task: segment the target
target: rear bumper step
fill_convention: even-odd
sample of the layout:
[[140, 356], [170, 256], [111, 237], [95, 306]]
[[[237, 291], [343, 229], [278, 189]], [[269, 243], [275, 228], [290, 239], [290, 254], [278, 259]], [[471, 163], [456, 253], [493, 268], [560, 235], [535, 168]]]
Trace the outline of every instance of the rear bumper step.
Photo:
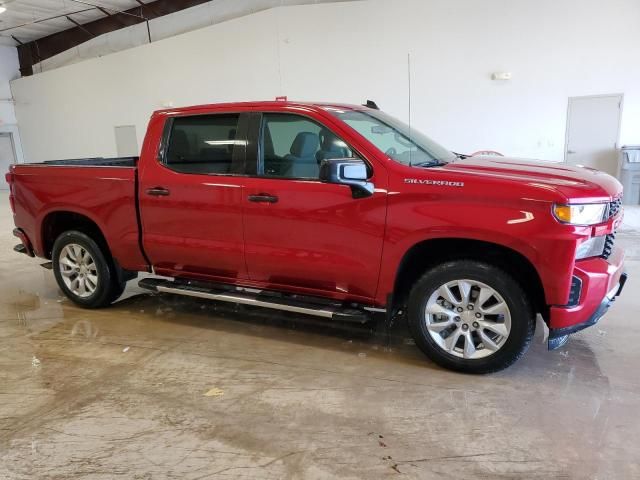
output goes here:
[[153, 278], [144, 278], [139, 283], [140, 287], [151, 291], [174, 294], [230, 303], [246, 305], [320, 317], [336, 321], [361, 323], [365, 323], [371, 319], [371, 315], [365, 309], [345, 307], [336, 303], [325, 303], [320, 299], [309, 297], [280, 295], [280, 294], [252, 289], [245, 289], [232, 287], [227, 289], [219, 285], [208, 285], [200, 283], [185, 283]]
[[14, 251], [25, 254], [31, 257], [35, 256], [31, 243], [25, 232], [19, 228], [13, 228], [13, 235], [19, 238], [22, 243], [14, 246]]

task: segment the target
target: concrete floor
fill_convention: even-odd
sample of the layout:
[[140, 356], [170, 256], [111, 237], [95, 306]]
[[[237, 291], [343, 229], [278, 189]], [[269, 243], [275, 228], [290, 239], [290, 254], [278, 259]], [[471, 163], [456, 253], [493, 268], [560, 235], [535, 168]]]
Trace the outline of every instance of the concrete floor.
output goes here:
[[440, 369], [426, 359], [399, 328], [389, 340], [363, 329], [330, 328], [282, 317], [167, 296], [151, 296], [130, 285], [126, 298], [107, 310], [89, 311], [77, 308], [59, 294], [51, 272], [41, 268], [38, 261], [12, 252], [11, 219], [5, 195], [0, 203], [0, 479], [206, 479], [216, 478], [299, 479], [364, 478], [432, 478], [623, 479], [640, 478], [640, 326], [639, 319], [640, 237], [630, 233], [619, 240], [630, 248], [628, 266], [631, 279], [624, 294], [600, 325], [574, 336], [561, 351], [546, 352], [539, 328], [534, 346], [520, 362], [506, 371], [489, 376], [467, 376]]

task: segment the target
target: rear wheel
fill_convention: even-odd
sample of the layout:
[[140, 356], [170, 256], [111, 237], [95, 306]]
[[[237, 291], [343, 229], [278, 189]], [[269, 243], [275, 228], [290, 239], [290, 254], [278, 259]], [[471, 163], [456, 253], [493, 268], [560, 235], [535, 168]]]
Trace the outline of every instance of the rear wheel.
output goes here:
[[469, 373], [490, 373], [506, 368], [522, 356], [528, 348], [535, 330], [535, 316], [527, 297], [518, 283], [507, 273], [488, 264], [469, 260], [459, 260], [442, 264], [425, 273], [414, 286], [409, 296], [408, 317], [410, 329], [417, 344], [429, 358], [443, 367]]
[[52, 256], [54, 275], [59, 286], [68, 298], [80, 306], [87, 308], [97, 308], [107, 306], [118, 298], [124, 290], [125, 283], [118, 280], [118, 276], [112, 261], [91, 237], [80, 231], [68, 231], [61, 234], [56, 240], [53, 247]]

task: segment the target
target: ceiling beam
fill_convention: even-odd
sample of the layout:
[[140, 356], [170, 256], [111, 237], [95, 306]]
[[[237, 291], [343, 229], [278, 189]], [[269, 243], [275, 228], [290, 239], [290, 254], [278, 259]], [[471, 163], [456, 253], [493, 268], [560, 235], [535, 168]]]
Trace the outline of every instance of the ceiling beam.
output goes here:
[[149, 4], [145, 3], [141, 0], [135, 0], [141, 7], [142, 10], [150, 11], [158, 16], [156, 11], [155, 13], [154, 10]]
[[[125, 11], [117, 11], [100, 4], [100, 0], [73, 0], [101, 12], [106, 16], [94, 21], [80, 24], [68, 16], [69, 14], [57, 16], [55, 18], [65, 17], [77, 26], [30, 42], [19, 43], [17, 47], [20, 65], [21, 76], [28, 76], [33, 74], [33, 65], [72, 48], [87, 41], [87, 34], [98, 36], [169, 14], [210, 1], [211, 0], [157, 0], [146, 3], [136, 0], [141, 5]], [[148, 29], [149, 41], [151, 41], [150, 31]]]
[[96, 6], [95, 8], [100, 11], [106, 16], [108, 17], [111, 16], [111, 12], [110, 14], [109, 11], [100, 6]]
[[52, 16], [31, 20], [17, 25], [13, 25], [6, 27], [0, 28], [0, 33], [12, 30], [23, 27], [30, 26], [35, 24], [44, 23], [48, 21], [65, 17], [68, 15], [87, 12], [93, 10], [93, 8], [85, 8], [83, 9], [72, 12], [54, 15]]
[[86, 28], [81, 24], [76, 21], [69, 16], [66, 16], [67, 21], [68, 20], [75, 25], [80, 29], [86, 33], [92, 38], [96, 36], [93, 34]]
[[69, 0], [71, 1], [80, 4], [88, 6], [94, 9], [97, 9], [101, 11], [108, 10], [106, 11], [111, 11], [115, 14], [129, 15], [135, 17], [141, 18], [146, 20], [144, 16], [135, 14], [131, 11], [134, 9], [124, 10], [119, 10], [108, 7], [103, 6], [86, 0]]
[[120, 17], [118, 16], [114, 16], [114, 14], [110, 12], [106, 9], [100, 6], [96, 6], [95, 8], [101, 12], [107, 17], [109, 17], [125, 26], [127, 26], [127, 25], [120, 22]]

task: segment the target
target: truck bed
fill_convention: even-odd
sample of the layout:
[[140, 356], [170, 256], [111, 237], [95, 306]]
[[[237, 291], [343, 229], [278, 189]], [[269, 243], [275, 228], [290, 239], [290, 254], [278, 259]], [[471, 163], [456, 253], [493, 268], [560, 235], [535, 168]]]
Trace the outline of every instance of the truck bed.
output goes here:
[[[59, 160], [37, 163], [11, 165], [10, 173], [13, 177], [12, 194], [15, 210], [15, 222], [17, 227], [25, 232], [32, 243], [36, 254], [47, 259], [50, 255], [51, 243], [46, 241], [49, 236], [49, 220], [56, 215], [79, 215], [91, 221], [99, 228], [111, 250], [113, 256], [123, 268], [144, 270], [146, 265], [140, 246], [140, 232], [137, 205], [137, 157], [91, 158], [68, 160]], [[77, 218], [71, 223], [78, 224]]]

